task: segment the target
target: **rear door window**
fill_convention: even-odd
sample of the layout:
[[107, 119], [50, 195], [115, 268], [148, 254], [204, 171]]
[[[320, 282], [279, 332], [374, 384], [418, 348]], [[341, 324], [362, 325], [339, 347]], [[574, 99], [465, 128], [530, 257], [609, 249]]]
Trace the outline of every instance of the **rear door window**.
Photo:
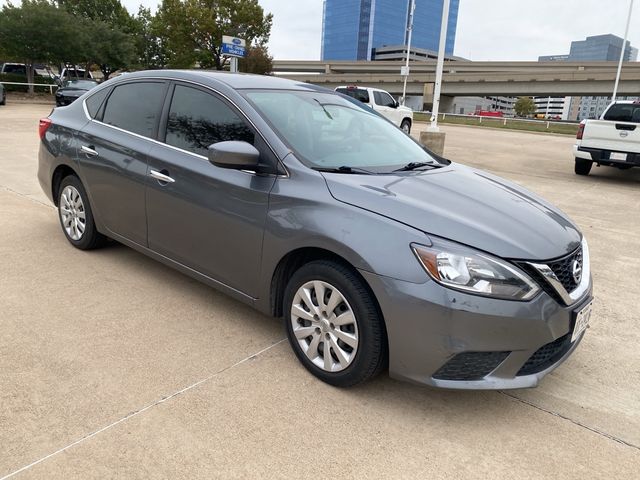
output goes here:
[[107, 100], [104, 110], [103, 123], [117, 127], [130, 132], [150, 138], [154, 138], [157, 123], [165, 97], [165, 82], [137, 82], [116, 86]]
[[172, 146], [203, 156], [207, 156], [207, 148], [212, 144], [224, 141], [244, 141], [254, 144], [254, 136], [253, 132], [240, 116], [221, 99], [211, 93], [195, 88], [180, 85], [176, 85], [170, 107], [167, 122], [165, 143]]
[[617, 103], [611, 106], [604, 115], [604, 120], [623, 122], [631, 122], [640, 123], [640, 103], [628, 104]]

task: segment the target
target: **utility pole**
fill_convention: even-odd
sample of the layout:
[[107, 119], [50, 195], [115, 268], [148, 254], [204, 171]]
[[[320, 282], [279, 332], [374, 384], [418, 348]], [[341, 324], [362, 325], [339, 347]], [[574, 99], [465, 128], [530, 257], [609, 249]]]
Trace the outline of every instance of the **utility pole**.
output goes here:
[[402, 102], [403, 107], [406, 102], [406, 89], [407, 81], [409, 74], [409, 65], [411, 42], [414, 16], [415, 6], [415, 0], [410, 0], [409, 13], [409, 21], [407, 29], [408, 31], [407, 46], [406, 59], [406, 63], [403, 71], [401, 72], [404, 76]]
[[436, 78], [434, 90], [433, 106], [432, 110], [431, 123], [430, 127], [428, 127], [428, 131], [433, 132], [439, 132], [437, 121], [440, 99], [441, 88], [446, 41], [447, 29], [448, 25], [450, 0], [443, 0], [443, 10], [441, 24], [441, 28], [436, 73]]
[[633, 9], [634, 0], [630, 0], [628, 17], [627, 19], [624, 38], [620, 55], [617, 71], [614, 87], [612, 98], [612, 102], [616, 101], [617, 94], [623, 61], [625, 52], [631, 18], [632, 13]]

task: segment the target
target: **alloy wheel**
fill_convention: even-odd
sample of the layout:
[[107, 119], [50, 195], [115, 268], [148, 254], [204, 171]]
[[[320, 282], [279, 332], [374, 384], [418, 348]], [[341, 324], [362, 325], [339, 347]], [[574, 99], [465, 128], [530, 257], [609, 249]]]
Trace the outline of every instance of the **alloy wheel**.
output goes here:
[[327, 372], [336, 372], [346, 369], [353, 361], [357, 352], [359, 340], [357, 322], [352, 309], [343, 294], [335, 287], [324, 281], [315, 280], [306, 283], [299, 288], [294, 296], [291, 308], [291, 321], [293, 333], [303, 353], [318, 367]]
[[78, 190], [71, 185], [67, 185], [63, 190], [61, 194], [59, 203], [60, 207], [60, 211], [63, 227], [70, 238], [75, 241], [79, 241], [84, 234], [86, 227], [86, 212], [82, 198]]

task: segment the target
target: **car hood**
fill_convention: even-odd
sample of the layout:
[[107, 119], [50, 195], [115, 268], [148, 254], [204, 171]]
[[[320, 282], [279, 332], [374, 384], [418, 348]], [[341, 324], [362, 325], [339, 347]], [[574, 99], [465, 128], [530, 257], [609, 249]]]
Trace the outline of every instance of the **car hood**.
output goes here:
[[323, 173], [332, 196], [339, 201], [359, 207], [398, 221], [430, 234], [462, 243], [501, 257], [513, 259], [545, 260], [563, 256], [579, 246], [582, 237], [576, 226], [559, 210], [526, 189], [491, 174], [456, 164], [441, 168], [427, 171], [402, 172], [395, 175], [359, 175]]

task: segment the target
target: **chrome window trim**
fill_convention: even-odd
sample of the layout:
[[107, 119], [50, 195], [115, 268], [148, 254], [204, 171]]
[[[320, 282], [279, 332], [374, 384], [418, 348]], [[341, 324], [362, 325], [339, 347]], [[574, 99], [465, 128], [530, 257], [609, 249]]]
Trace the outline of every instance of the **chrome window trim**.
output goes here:
[[560, 296], [566, 305], [572, 305], [582, 298], [589, 288], [591, 283], [590, 258], [588, 245], [585, 237], [583, 236], [581, 243], [583, 263], [582, 264], [583, 271], [581, 280], [578, 286], [571, 292], [567, 291], [552, 270], [547, 264], [531, 262], [526, 262], [531, 266], [536, 269]]
[[[223, 98], [236, 108], [262, 139], [271, 151], [279, 164], [286, 174], [268, 174], [281, 178], [290, 178], [290, 173], [271, 145], [260, 131], [255, 124], [243, 111], [237, 104], [226, 95], [211, 87], [191, 80], [187, 80], [171, 77], [141, 77], [119, 83], [113, 86], [113, 88], [130, 83], [136, 83], [147, 80], [159, 80], [181, 82], [192, 84], [206, 89]], [[89, 121], [129, 134], [141, 139], [148, 140], [156, 144], [161, 145], [180, 152], [208, 161], [208, 158], [190, 151], [182, 149], [154, 139], [96, 120], [89, 115], [86, 102], [92, 95], [83, 100], [82, 104], [85, 115]], [[257, 173], [246, 170], [242, 170], [242, 172], [255, 174]]]

